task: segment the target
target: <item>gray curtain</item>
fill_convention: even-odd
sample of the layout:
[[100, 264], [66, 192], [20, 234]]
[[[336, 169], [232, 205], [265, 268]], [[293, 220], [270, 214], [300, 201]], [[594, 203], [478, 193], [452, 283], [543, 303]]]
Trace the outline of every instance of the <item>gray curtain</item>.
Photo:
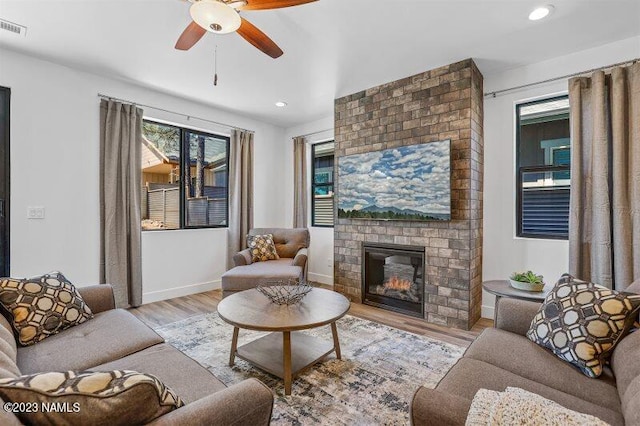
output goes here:
[[623, 290], [635, 280], [640, 279], [640, 62], [628, 67], [617, 67], [607, 74], [601, 71], [596, 72], [589, 78], [574, 78], [569, 81], [569, 98], [571, 107], [572, 171], [571, 200], [569, 224], [570, 272], [580, 278], [592, 281], [613, 289]]
[[254, 135], [250, 131], [233, 130], [231, 137], [229, 160], [229, 214], [227, 269], [233, 267], [233, 255], [246, 247], [246, 236], [253, 225], [253, 143]]
[[141, 193], [141, 174], [142, 110], [133, 105], [125, 104], [109, 100], [102, 100], [100, 106], [100, 220], [101, 242], [100, 279], [104, 283], [111, 283], [114, 289], [115, 300], [118, 307], [139, 306], [142, 302], [141, 239], [141, 215], [140, 211]]
[[303, 137], [297, 137], [293, 139], [294, 145], [294, 208], [293, 217], [294, 219], [293, 228], [307, 228], [307, 218], [308, 214], [307, 210], [309, 189], [307, 186], [306, 149], [306, 139]]

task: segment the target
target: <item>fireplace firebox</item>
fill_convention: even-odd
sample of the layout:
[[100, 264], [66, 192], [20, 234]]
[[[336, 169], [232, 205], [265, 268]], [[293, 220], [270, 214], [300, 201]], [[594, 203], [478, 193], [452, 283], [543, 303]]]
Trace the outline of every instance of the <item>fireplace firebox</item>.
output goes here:
[[363, 303], [417, 317], [424, 318], [424, 281], [425, 247], [389, 244], [381, 244], [363, 243], [362, 286]]

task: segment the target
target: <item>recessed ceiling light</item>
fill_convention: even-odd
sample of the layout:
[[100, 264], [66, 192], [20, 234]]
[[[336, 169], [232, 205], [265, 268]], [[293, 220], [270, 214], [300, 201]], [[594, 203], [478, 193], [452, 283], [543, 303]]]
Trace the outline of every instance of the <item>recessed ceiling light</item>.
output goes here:
[[279, 101], [274, 104], [278, 107], [283, 107], [287, 106], [287, 103], [283, 101]]
[[529, 14], [529, 20], [535, 21], [538, 20], [542, 19], [550, 15], [554, 8], [552, 5], [545, 5], [547, 6], [542, 6], [535, 9]]

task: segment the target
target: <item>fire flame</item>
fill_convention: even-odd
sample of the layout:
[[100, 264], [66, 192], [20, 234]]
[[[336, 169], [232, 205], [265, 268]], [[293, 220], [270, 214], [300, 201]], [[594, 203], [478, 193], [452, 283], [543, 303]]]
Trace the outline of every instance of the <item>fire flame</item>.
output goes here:
[[411, 287], [412, 283], [411, 281], [399, 278], [396, 276], [392, 276], [388, 281], [383, 284], [384, 288], [387, 289], [405, 291], [409, 291]]

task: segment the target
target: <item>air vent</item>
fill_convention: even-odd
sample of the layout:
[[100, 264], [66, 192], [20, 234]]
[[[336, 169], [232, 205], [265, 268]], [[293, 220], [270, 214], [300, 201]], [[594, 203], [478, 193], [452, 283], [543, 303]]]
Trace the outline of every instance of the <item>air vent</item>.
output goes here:
[[22, 25], [17, 24], [3, 19], [0, 19], [0, 29], [8, 31], [18, 35], [26, 36], [27, 31], [27, 27]]

